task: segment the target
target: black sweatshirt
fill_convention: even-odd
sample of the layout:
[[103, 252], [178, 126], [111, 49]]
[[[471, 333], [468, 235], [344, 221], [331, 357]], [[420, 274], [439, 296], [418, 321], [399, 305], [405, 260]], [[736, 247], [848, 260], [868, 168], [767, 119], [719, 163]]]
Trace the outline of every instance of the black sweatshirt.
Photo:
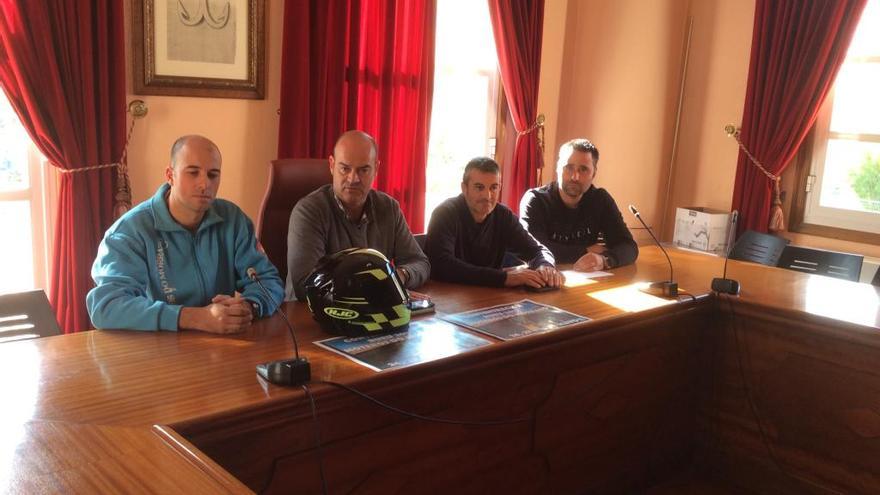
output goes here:
[[615, 202], [607, 191], [592, 185], [584, 194], [575, 209], [568, 208], [559, 196], [558, 185], [555, 181], [547, 185], [528, 190], [522, 198], [520, 210], [523, 224], [535, 238], [549, 248], [560, 263], [573, 263], [586, 253], [587, 247], [597, 243], [601, 234], [608, 250], [607, 254], [612, 268], [633, 263], [638, 256], [638, 247], [629, 231]]
[[529, 261], [530, 268], [535, 269], [542, 265], [554, 266], [554, 258], [550, 251], [525, 230], [511, 210], [499, 203], [481, 224], [475, 223], [463, 194], [443, 201], [434, 211], [428, 228], [425, 250], [431, 264], [431, 276], [436, 280], [486, 286], [503, 286], [506, 280], [506, 274], [501, 268], [505, 252], [510, 251]]

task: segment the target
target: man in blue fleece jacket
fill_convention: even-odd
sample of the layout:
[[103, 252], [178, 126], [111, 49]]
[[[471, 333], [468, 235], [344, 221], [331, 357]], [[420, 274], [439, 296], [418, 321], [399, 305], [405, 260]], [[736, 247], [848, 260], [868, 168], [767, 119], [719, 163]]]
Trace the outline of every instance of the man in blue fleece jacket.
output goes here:
[[[205, 137], [192, 135], [179, 138], [172, 147], [170, 164], [166, 170], [167, 182], [160, 187], [152, 198], [138, 205], [115, 222], [105, 234], [92, 269], [92, 276], [97, 286], [87, 294], [87, 306], [93, 324], [99, 328], [146, 330], [197, 330], [214, 333], [233, 333], [246, 329], [254, 318], [271, 315], [282, 301], [284, 290], [277, 270], [257, 248], [253, 225], [243, 212], [231, 202], [215, 198], [220, 183], [221, 155], [216, 145]], [[269, 298], [247, 274], [249, 268], [253, 268], [269, 293]]]

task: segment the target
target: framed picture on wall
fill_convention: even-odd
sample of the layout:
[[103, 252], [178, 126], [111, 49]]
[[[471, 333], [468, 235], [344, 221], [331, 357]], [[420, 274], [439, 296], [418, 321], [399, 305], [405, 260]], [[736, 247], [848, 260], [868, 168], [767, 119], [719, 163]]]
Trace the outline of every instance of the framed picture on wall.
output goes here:
[[134, 93], [148, 95], [189, 96], [261, 99], [265, 97], [265, 0], [131, 0], [132, 12], [132, 40]]

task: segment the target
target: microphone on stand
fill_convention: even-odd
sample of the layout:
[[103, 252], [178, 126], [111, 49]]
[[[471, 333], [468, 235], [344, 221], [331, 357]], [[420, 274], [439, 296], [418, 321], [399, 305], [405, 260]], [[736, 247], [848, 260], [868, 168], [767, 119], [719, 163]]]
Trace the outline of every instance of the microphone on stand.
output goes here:
[[[292, 386], [303, 384], [310, 380], [310, 362], [305, 358], [299, 356], [298, 343], [292, 325], [279, 304], [277, 311], [283, 318], [290, 333], [294, 345], [295, 355], [294, 359], [281, 360], [258, 364], [255, 369], [259, 375], [271, 383], [279, 385]], [[265, 295], [271, 300], [273, 298], [260, 280], [254, 267], [249, 267], [246, 271], [248, 277], [259, 285]]]
[[739, 295], [740, 291], [740, 285], [738, 281], [726, 278], [727, 265], [734, 241], [738, 216], [738, 211], [734, 210], [731, 214], [731, 222], [728, 234], [728, 242], [725, 254], [725, 260], [722, 278], [713, 278], [711, 285], [712, 290], [719, 293], [724, 293], [734, 295]]
[[640, 222], [648, 232], [656, 244], [661, 250], [665, 256], [669, 264], [670, 272], [669, 280], [656, 282], [651, 283], [647, 288], [641, 289], [644, 292], [653, 295], [663, 297], [678, 297], [678, 284], [674, 281], [673, 270], [673, 266], [667, 252], [653, 233], [641, 217], [639, 212], [633, 205], [629, 205], [629, 210]]

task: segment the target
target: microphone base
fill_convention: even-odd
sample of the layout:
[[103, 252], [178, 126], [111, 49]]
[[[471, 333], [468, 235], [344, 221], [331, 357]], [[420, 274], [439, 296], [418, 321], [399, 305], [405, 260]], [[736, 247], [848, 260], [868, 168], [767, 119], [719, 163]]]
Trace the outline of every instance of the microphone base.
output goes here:
[[740, 291], [740, 285], [738, 281], [730, 279], [722, 278], [713, 278], [711, 285], [712, 290], [719, 293], [724, 293], [732, 295], [739, 295]]
[[678, 284], [673, 281], [662, 281], [652, 283], [647, 287], [639, 289], [643, 292], [654, 296], [671, 298], [678, 297]]
[[256, 367], [257, 374], [269, 382], [277, 385], [288, 386], [295, 386], [308, 382], [311, 378], [309, 361], [303, 357], [286, 360], [282, 360], [258, 364]]

